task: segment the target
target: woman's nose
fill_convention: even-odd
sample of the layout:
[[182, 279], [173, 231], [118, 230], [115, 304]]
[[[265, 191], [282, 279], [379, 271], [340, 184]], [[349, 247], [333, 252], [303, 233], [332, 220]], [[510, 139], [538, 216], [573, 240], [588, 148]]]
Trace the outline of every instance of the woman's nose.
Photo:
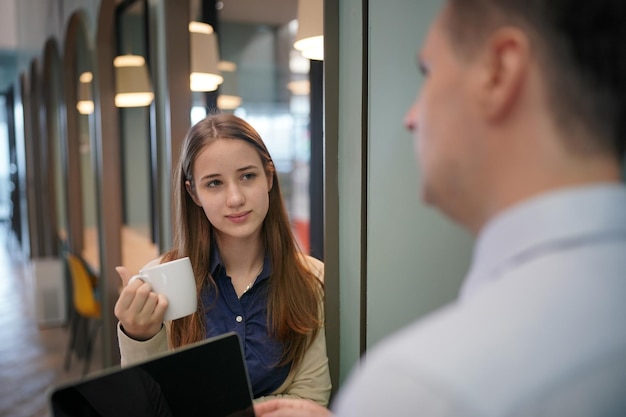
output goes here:
[[246, 201], [243, 194], [238, 184], [232, 184], [228, 186], [227, 203], [228, 207], [236, 207], [241, 205]]

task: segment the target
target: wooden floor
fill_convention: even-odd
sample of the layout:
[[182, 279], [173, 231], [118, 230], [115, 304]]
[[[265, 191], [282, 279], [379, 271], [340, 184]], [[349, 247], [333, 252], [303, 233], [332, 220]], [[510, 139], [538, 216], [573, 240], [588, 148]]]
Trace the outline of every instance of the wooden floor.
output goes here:
[[[48, 394], [53, 386], [80, 379], [82, 373], [83, 361], [73, 356], [70, 369], [66, 372], [63, 367], [69, 334], [69, 327], [60, 325], [44, 328], [37, 324], [34, 303], [33, 268], [31, 262], [24, 258], [15, 239], [8, 235], [7, 228], [2, 225], [0, 232], [0, 417], [49, 417]], [[89, 372], [101, 369], [101, 350], [97, 342]]]

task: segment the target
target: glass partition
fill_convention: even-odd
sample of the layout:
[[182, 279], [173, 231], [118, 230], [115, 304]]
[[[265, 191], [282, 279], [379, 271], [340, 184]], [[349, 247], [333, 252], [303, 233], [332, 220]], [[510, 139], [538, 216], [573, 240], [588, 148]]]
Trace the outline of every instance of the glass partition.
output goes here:
[[[151, 242], [157, 242], [157, 232], [155, 225], [154, 207], [156, 207], [155, 188], [153, 183], [152, 166], [153, 145], [152, 112], [154, 104], [152, 103], [136, 107], [118, 107], [119, 112], [122, 168], [123, 212], [123, 223], [127, 232], [137, 235], [138, 238]], [[147, 5], [145, 0], [125, 1], [119, 5], [116, 12], [117, 56], [128, 55], [139, 56], [143, 57], [148, 66], [150, 61], [148, 48], [147, 25]]]
[[52, 225], [53, 240], [61, 243], [55, 247], [54, 253], [61, 255], [63, 249], [67, 247], [68, 229], [67, 213], [66, 184], [63, 168], [66, 164], [63, 146], [64, 128], [62, 108], [62, 93], [63, 79], [61, 71], [61, 63], [59, 50], [55, 41], [51, 39], [46, 43], [45, 54], [44, 79], [45, 83], [44, 90], [46, 118], [49, 152], [48, 160], [50, 161], [48, 184], [47, 188], [51, 190], [50, 195], [51, 211], [52, 215], [48, 217]]
[[311, 159], [309, 61], [293, 48], [297, 27], [297, 0], [286, 0], [271, 2], [278, 8], [272, 8], [275, 12], [268, 12], [269, 5], [263, 6], [238, 7], [227, 2], [203, 1], [191, 1], [191, 20], [208, 22], [213, 25], [219, 41], [219, 68], [223, 81], [214, 93], [193, 92], [192, 123], [196, 122], [215, 106], [222, 112], [231, 112], [245, 119], [258, 131], [268, 147], [277, 169], [285, 202], [294, 231], [304, 252], [310, 253], [310, 163]]
[[[76, 111], [76, 123], [78, 143], [73, 144], [78, 147], [80, 178], [80, 186], [83, 239], [83, 255], [94, 269], [99, 269], [99, 252], [98, 213], [96, 170], [96, 157], [94, 107], [94, 68], [92, 47], [83, 20], [78, 26], [78, 33], [76, 37], [76, 53], [74, 75], [76, 89], [75, 106], [68, 106], [68, 111]], [[76, 192], [70, 188], [69, 193]]]

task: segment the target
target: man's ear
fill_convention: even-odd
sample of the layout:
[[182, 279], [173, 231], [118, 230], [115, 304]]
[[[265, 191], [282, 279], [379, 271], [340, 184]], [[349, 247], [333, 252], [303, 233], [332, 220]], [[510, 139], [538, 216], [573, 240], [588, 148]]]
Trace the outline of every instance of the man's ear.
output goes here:
[[497, 30], [491, 34], [484, 47], [481, 64], [481, 79], [479, 89], [481, 111], [489, 120], [497, 120], [507, 116], [517, 103], [522, 95], [524, 86], [528, 80], [530, 65], [530, 46], [528, 36], [520, 29], [513, 27], [506, 27]]
[[185, 186], [186, 190], [191, 197], [195, 204], [201, 207], [201, 204], [196, 195], [194, 189], [193, 189], [189, 180], [186, 180], [185, 182]]

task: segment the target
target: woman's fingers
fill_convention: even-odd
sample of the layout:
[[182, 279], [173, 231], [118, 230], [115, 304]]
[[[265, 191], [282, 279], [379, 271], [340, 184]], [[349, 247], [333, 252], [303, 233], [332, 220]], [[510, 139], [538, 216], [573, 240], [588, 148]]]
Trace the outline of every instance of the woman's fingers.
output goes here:
[[129, 282], [132, 276], [126, 268], [122, 267], [116, 269], [121, 278], [124, 285], [114, 308], [114, 313], [120, 322], [126, 334], [135, 339], [145, 340], [154, 336], [161, 329], [164, 315], [168, 305], [167, 298], [152, 291], [150, 284], [146, 283], [139, 279]]
[[126, 286], [133, 275], [132, 274], [126, 267], [122, 266], [119, 266], [115, 268], [122, 281], [122, 286]]

